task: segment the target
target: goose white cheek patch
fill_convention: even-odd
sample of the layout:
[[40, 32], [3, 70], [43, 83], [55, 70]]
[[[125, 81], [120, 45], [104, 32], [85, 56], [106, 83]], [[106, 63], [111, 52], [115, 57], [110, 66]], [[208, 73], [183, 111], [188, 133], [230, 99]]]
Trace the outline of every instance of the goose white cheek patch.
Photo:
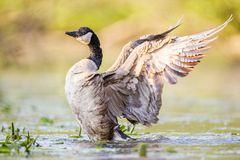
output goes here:
[[77, 38], [76, 39], [82, 43], [85, 44], [89, 44], [91, 40], [91, 38], [93, 34], [94, 33], [89, 32], [88, 33], [84, 35]]

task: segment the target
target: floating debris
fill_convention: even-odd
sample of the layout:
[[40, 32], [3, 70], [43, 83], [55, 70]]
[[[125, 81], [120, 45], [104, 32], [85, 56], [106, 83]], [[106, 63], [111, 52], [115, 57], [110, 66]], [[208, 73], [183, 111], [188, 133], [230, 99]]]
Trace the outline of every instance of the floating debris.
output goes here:
[[231, 135], [240, 135], [240, 133], [234, 132], [232, 132]]

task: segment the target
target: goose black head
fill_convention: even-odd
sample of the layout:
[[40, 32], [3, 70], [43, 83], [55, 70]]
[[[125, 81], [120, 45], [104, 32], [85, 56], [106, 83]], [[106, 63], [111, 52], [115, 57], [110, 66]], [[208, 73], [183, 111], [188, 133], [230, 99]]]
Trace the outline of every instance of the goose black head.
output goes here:
[[75, 38], [75, 39], [83, 44], [88, 45], [98, 45], [99, 47], [100, 43], [96, 35], [90, 28], [86, 27], [81, 27], [76, 31], [66, 32], [64, 33], [70, 36]]

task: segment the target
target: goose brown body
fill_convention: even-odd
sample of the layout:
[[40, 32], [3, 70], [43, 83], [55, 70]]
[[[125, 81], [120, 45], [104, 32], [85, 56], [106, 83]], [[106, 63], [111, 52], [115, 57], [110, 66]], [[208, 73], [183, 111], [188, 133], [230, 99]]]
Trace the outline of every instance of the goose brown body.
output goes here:
[[113, 135], [113, 130], [114, 124], [106, 113], [108, 112], [106, 102], [102, 76], [95, 71], [97, 71], [97, 67], [94, 62], [88, 59], [84, 59], [72, 66], [72, 67], [68, 72], [66, 79], [66, 83], [65, 90], [69, 103], [73, 110], [80, 125], [88, 135], [89, 138], [94, 141], [101, 140], [108, 140], [112, 139]]
[[182, 77], [187, 76], [200, 61], [204, 56], [203, 52], [210, 48], [207, 45], [216, 39], [215, 35], [219, 32], [232, 20], [232, 15], [225, 23], [215, 28], [193, 35], [177, 37], [167, 35], [180, 25], [178, 24], [161, 34], [153, 35], [146, 35], [135, 41], [130, 42], [124, 46], [116, 62], [105, 73], [98, 73], [97, 70], [101, 64], [102, 54], [99, 41], [91, 29], [81, 28], [75, 32], [67, 32], [67, 34], [76, 38], [88, 45], [91, 52], [89, 57], [78, 62], [70, 69], [67, 75], [65, 89], [67, 98], [70, 105], [75, 113], [80, 125], [87, 134], [91, 140], [111, 140], [117, 133], [122, 138], [129, 138], [118, 129], [117, 117], [122, 117], [134, 124], [140, 123], [144, 125], [150, 125], [158, 121], [158, 115], [162, 102], [161, 96], [165, 80], [172, 85], [177, 83], [177, 76]]

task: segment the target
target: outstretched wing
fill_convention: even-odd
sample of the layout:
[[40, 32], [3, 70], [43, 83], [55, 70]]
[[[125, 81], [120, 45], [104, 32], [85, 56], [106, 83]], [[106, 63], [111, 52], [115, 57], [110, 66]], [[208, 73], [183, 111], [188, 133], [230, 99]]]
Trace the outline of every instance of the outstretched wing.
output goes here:
[[165, 38], [168, 34], [169, 33], [171, 32], [181, 25], [182, 17], [178, 20], [178, 21], [176, 25], [173, 27], [171, 27], [166, 31], [160, 34], [154, 35], [145, 35], [139, 38], [138, 40], [132, 41], [128, 43], [123, 47], [121, 52], [114, 64], [107, 70], [107, 72], [112, 71], [114, 71], [118, 69], [126, 60], [129, 56], [132, 51], [137, 47], [143, 43], [147, 41], [150, 41], [157, 40]]
[[123, 116], [133, 123], [141, 123], [145, 125], [148, 125], [152, 123], [156, 123], [158, 119], [157, 117], [161, 106], [161, 96], [163, 85], [165, 80], [171, 84], [177, 83], [177, 76], [184, 77], [197, 65], [204, 56], [203, 52], [210, 48], [208, 44], [217, 39], [213, 36], [219, 32], [232, 20], [232, 15], [226, 22], [219, 26], [201, 33], [188, 36], [178, 37], [167, 37], [166, 34], [164, 36], [156, 38], [157, 35], [152, 35], [145, 38], [143, 42], [129, 49], [132, 43], [127, 44], [127, 53], [123, 51], [120, 56], [125, 56], [124, 58], [120, 57], [118, 59], [118, 63], [113, 65], [106, 73], [103, 73], [103, 77], [105, 81], [105, 92], [110, 116], [114, 121], [118, 117]]

